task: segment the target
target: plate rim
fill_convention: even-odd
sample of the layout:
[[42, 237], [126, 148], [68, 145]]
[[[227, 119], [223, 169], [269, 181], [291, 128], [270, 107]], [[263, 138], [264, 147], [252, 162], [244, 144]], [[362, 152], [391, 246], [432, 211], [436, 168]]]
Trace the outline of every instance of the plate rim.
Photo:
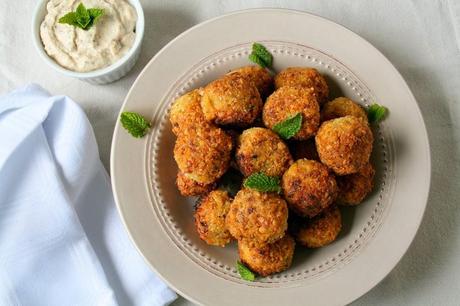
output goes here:
[[[398, 77], [398, 83], [402, 85], [417, 109], [416, 114], [423, 128], [420, 132], [422, 133], [425, 151], [425, 158], [426, 164], [424, 169], [426, 173], [425, 183], [427, 188], [423, 189], [423, 203], [418, 203], [424, 207], [419, 212], [415, 226], [415, 230], [412, 230], [410, 237], [404, 247], [400, 249], [399, 254], [392, 262], [390, 269], [375, 279], [364, 290], [360, 289], [361, 293], [346, 301], [346, 304], [357, 299], [372, 289], [390, 273], [408, 250], [414, 239], [423, 218], [427, 203], [431, 184], [431, 155], [428, 135], [421, 111], [418, 103], [404, 79], [399, 72], [389, 60], [375, 47], [365, 39], [353, 31], [344, 26], [329, 19], [308, 12], [297, 10], [277, 8], [254, 8], [235, 11], [206, 20], [188, 29], [177, 36], [169, 42], [159, 51], [155, 55], [146, 65], [139, 74], [129, 90], [123, 103], [120, 109], [120, 113], [124, 110], [135, 87], [153, 62], [178, 41], [191, 32], [198, 28], [204, 27], [208, 24], [218, 20], [224, 19], [234, 15], [267, 12], [271, 12], [287, 14], [299, 14], [314, 18], [332, 25], [348, 32], [366, 44], [377, 53], [387, 66], [393, 70], [394, 76]], [[117, 120], [114, 130], [111, 149], [110, 160], [111, 179], [112, 187], [117, 208], [123, 223], [128, 233], [136, 248], [148, 264], [157, 274], [166, 283], [177, 292], [191, 301], [198, 304], [203, 302], [178, 288], [161, 274], [144, 255], [137, 243], [137, 239], [134, 236], [132, 229], [125, 218], [122, 206], [119, 202], [117, 191], [117, 180], [114, 175], [116, 154], [115, 150], [118, 139], [118, 134], [120, 130], [120, 122]], [[158, 104], [152, 107], [156, 111]]]

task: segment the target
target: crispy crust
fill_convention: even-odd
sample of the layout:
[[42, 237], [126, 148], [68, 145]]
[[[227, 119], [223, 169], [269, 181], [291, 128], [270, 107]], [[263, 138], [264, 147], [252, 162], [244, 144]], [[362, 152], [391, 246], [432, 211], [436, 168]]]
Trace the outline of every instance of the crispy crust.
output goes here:
[[322, 162], [334, 171], [338, 175], [345, 175], [355, 173], [368, 163], [372, 151], [373, 141], [373, 137], [372, 132], [368, 124], [357, 118], [352, 116], [346, 116], [324, 122], [321, 126], [315, 138], [318, 153]]
[[284, 142], [272, 131], [264, 128], [251, 128], [244, 131], [239, 138], [236, 153], [236, 160], [239, 168], [245, 177], [255, 173], [262, 172], [269, 176], [281, 176], [287, 169], [293, 161], [290, 153]]
[[339, 97], [329, 102], [325, 103], [322, 109], [321, 114], [321, 121], [325, 121], [341, 117], [348, 116], [353, 116], [359, 118], [363, 120], [367, 123], [368, 122], [367, 115], [366, 111], [358, 104], [352, 100], [345, 97]]
[[276, 77], [275, 75], [275, 86], [277, 89], [281, 87], [288, 86], [299, 86], [313, 90], [314, 94], [317, 98], [319, 103], [322, 104], [326, 102], [329, 94], [329, 89], [326, 81], [322, 75], [314, 68], [296, 67], [290, 67], [280, 72]]
[[301, 225], [295, 236], [296, 240], [300, 245], [311, 248], [318, 248], [329, 244], [335, 240], [340, 232], [342, 227], [342, 220], [340, 210], [335, 206], [328, 209], [320, 215], [312, 219], [303, 221], [306, 222]]
[[267, 100], [263, 109], [263, 121], [266, 126], [271, 129], [278, 123], [282, 122], [290, 116], [300, 112], [302, 115], [302, 124], [301, 128], [293, 138], [299, 140], [305, 140], [314, 135], [319, 127], [320, 119], [320, 112], [319, 105], [311, 90], [300, 87], [285, 86], [276, 90]]
[[197, 196], [208, 193], [209, 192], [214, 189], [216, 185], [215, 183], [205, 184], [201, 184], [193, 180], [186, 177], [183, 173], [179, 171], [177, 175], [176, 182], [178, 189], [183, 196]]
[[375, 173], [374, 169], [370, 163], [368, 163], [357, 172], [357, 173], [339, 177], [337, 178], [337, 182], [339, 189], [339, 193], [338, 197], [337, 202], [341, 205], [351, 206], [360, 204], [368, 194], [372, 191], [373, 187], [373, 181]]
[[280, 272], [288, 269], [291, 265], [295, 247], [295, 241], [291, 236], [285, 235], [284, 237], [271, 244], [269, 244], [259, 247], [254, 246], [251, 244], [244, 241], [238, 241], [238, 249], [240, 260], [253, 271], [262, 276], [267, 276], [271, 274]]
[[270, 73], [265, 69], [259, 66], [249, 65], [251, 66], [245, 66], [231, 71], [229, 74], [235, 73], [239, 73], [253, 84], [257, 88], [262, 99], [264, 99], [269, 96], [274, 89], [274, 80]]
[[262, 108], [262, 101], [258, 91], [254, 84], [245, 77], [240, 74], [235, 72], [227, 75], [210, 83], [204, 88], [201, 102], [201, 106], [206, 120], [214, 122], [223, 125], [231, 125], [244, 127], [250, 125], [260, 113]]
[[289, 204], [289, 207], [301, 216], [314, 217], [331, 205], [337, 196], [338, 190], [335, 179], [333, 174], [329, 172], [328, 168], [319, 162], [311, 160], [301, 159], [293, 163], [283, 176], [282, 181], [282, 186], [285, 197]]
[[251, 189], [242, 189], [237, 194], [230, 207], [230, 210], [226, 218], [226, 224], [228, 229], [233, 237], [239, 240], [243, 239], [249, 241], [255, 245], [261, 245], [273, 242], [283, 237], [287, 228], [288, 209], [286, 203], [281, 197], [274, 193], [264, 193]]
[[174, 149], [174, 157], [181, 172], [188, 178], [205, 185], [212, 183], [221, 177], [229, 167], [232, 148], [232, 138], [221, 129], [213, 126], [208, 126], [204, 127], [198, 127], [195, 129], [189, 129], [180, 133], [176, 141]]
[[197, 89], [187, 93], [175, 100], [175, 101], [171, 107], [170, 114], [170, 121], [172, 125], [172, 131], [177, 137], [181, 132], [197, 126], [204, 126], [209, 124], [205, 119], [201, 107], [201, 93], [202, 89]]
[[223, 247], [231, 241], [232, 237], [228, 231], [225, 224], [225, 218], [230, 208], [231, 200], [227, 192], [220, 190], [215, 190], [199, 200], [199, 205], [196, 210], [194, 215], [195, 219], [195, 226], [201, 239], [210, 245], [219, 246]]

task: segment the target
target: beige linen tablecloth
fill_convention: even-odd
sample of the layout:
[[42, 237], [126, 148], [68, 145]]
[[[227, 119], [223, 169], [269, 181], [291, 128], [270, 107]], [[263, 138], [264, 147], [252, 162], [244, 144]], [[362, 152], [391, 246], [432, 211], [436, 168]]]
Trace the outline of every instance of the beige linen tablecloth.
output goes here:
[[[378, 286], [357, 301], [352, 305], [459, 305], [460, 301], [460, 60], [460, 0], [369, 1], [365, 0], [354, 1], [328, 0], [307, 1], [205, 0], [197, 1], [143, 0], [146, 19], [145, 40], [140, 60], [127, 77], [110, 85], [96, 86], [65, 77], [50, 69], [39, 57], [32, 45], [30, 29], [35, 0], [2, 0], [0, 4], [0, 95], [27, 82], [37, 82], [54, 94], [66, 94], [81, 104], [94, 127], [102, 161], [108, 168], [111, 137], [118, 111], [129, 88], [141, 70], [152, 56], [169, 41], [184, 30], [202, 21], [231, 11], [256, 7], [280, 7], [304, 10], [328, 18], [349, 28], [369, 41], [386, 55], [403, 75], [413, 92], [421, 108], [427, 127], [430, 139], [433, 169], [431, 190], [427, 210], [419, 232], [408, 252], [397, 266]], [[179, 299], [174, 305], [189, 305], [185, 299]]]

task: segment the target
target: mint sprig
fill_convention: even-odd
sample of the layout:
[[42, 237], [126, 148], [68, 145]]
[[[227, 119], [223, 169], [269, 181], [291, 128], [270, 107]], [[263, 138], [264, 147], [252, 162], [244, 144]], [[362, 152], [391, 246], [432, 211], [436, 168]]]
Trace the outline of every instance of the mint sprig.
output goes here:
[[302, 115], [300, 112], [296, 114], [289, 117], [283, 121], [278, 123], [277, 124], [273, 126], [273, 131], [275, 131], [278, 135], [284, 139], [289, 139], [295, 135], [300, 129], [302, 124]]
[[91, 21], [89, 26], [93, 26], [92, 25], [97, 23], [100, 18], [105, 14], [104, 9], [98, 8], [90, 8], [89, 7], [88, 12], [91, 18]]
[[249, 60], [255, 63], [263, 68], [271, 68], [273, 63], [273, 57], [271, 53], [266, 49], [266, 47], [259, 43], [253, 43], [252, 47], [252, 51], [250, 55], [249, 56]]
[[387, 108], [376, 103], [374, 103], [369, 107], [367, 112], [368, 114], [368, 119], [370, 123], [376, 123], [384, 119], [387, 114], [388, 111]]
[[237, 261], [237, 268], [239, 275], [240, 273], [241, 278], [247, 281], [254, 281], [255, 279], [255, 274], [250, 270], [243, 264], [239, 261]]
[[70, 12], [60, 18], [58, 22], [62, 24], [67, 24], [78, 27], [84, 30], [87, 30], [99, 20], [104, 14], [104, 10], [99, 8], [93, 8], [87, 9], [81, 2], [77, 7], [75, 12]]
[[131, 112], [123, 112], [120, 117], [120, 120], [123, 127], [133, 136], [137, 138], [141, 138], [142, 137], [146, 134], [150, 127], [150, 124], [144, 117], [137, 113]]
[[243, 184], [244, 187], [257, 190], [261, 192], [275, 192], [279, 193], [281, 192], [280, 181], [279, 177], [275, 177], [269, 176], [263, 173], [255, 173], [246, 178], [246, 179]]

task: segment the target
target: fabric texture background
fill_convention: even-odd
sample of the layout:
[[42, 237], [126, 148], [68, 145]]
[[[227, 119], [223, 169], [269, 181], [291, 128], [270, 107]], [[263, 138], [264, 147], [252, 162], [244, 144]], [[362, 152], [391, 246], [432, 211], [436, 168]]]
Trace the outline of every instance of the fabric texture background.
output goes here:
[[[415, 95], [423, 114], [427, 127], [430, 141], [432, 160], [432, 181], [427, 209], [419, 231], [411, 247], [400, 263], [378, 286], [352, 304], [355, 305], [458, 305], [460, 276], [460, 100], [460, 2], [456, 0], [416, 0], [400, 1], [396, 0], [380, 1], [357, 0], [353, 1], [331, 0], [274, 0], [270, 1], [254, 0], [176, 0], [142, 0], [146, 18], [145, 38], [140, 60], [128, 76], [117, 82], [106, 86], [95, 86], [64, 77], [53, 71], [43, 63], [34, 49], [30, 35], [30, 22], [35, 0], [5, 0], [0, 3], [0, 94], [29, 82], [38, 82], [55, 94], [65, 94], [78, 101], [88, 116], [94, 128], [102, 161], [107, 168], [109, 161], [110, 143], [117, 114], [129, 87], [150, 58], [170, 40], [191, 26], [210, 18], [236, 10], [259, 7], [278, 7], [302, 10], [325, 17], [347, 27], [362, 36], [385, 54], [401, 73]], [[179, 299], [175, 305], [189, 305], [185, 299]]]
[[75, 305], [108, 305], [149, 305], [165, 306], [177, 297], [148, 267], [129, 239], [116, 210], [108, 175], [101, 162], [92, 128], [85, 114], [77, 104], [65, 96], [51, 96], [37, 85], [30, 85], [0, 97], [0, 301], [0, 305], [44, 305], [48, 306]]

